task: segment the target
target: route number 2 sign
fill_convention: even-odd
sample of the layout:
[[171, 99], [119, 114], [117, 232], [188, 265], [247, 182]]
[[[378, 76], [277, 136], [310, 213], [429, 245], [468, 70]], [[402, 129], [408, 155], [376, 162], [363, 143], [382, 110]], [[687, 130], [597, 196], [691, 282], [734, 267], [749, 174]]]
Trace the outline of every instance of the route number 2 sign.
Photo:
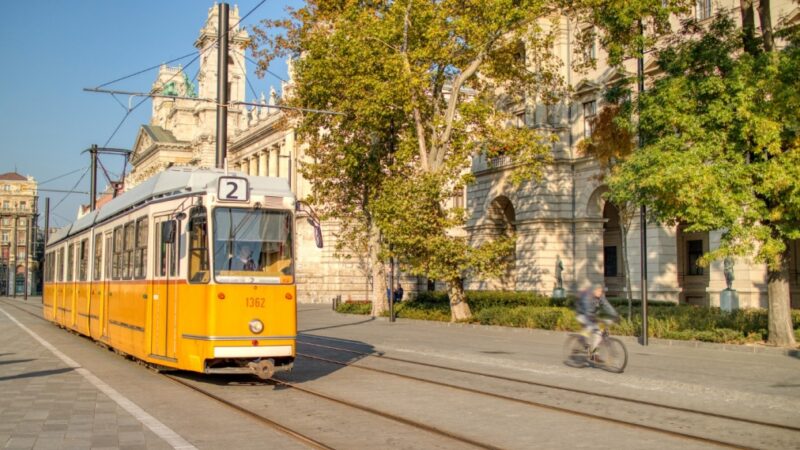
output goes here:
[[249, 187], [247, 179], [236, 177], [219, 177], [218, 194], [218, 198], [222, 201], [249, 201]]

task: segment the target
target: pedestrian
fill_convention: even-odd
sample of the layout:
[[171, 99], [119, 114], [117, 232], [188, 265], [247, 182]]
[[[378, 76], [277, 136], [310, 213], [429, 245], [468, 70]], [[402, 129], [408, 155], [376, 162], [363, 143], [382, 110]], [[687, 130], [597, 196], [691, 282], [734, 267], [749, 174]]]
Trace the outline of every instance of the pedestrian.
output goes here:
[[404, 291], [402, 286], [398, 282], [398, 286], [394, 291], [394, 301], [397, 302], [401, 302], [403, 299]]

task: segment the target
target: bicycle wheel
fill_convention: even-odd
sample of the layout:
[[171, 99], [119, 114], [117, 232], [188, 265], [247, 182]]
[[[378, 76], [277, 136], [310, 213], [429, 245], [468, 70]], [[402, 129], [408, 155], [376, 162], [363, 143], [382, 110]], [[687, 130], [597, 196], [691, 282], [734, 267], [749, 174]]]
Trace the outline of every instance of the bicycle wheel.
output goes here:
[[622, 373], [626, 367], [628, 358], [627, 351], [623, 343], [619, 340], [615, 338], [608, 338], [603, 340], [596, 350], [596, 354], [601, 362], [599, 366], [608, 371], [615, 373]]
[[587, 350], [584, 338], [580, 335], [573, 334], [569, 336], [564, 346], [564, 363], [571, 367], [584, 367], [588, 365]]

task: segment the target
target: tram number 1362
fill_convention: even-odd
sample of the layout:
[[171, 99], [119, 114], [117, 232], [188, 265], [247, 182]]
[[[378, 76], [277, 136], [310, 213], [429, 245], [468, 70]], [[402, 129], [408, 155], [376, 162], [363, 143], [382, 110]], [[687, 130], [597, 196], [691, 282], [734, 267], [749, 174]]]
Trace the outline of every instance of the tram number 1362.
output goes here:
[[218, 188], [218, 198], [223, 201], [249, 201], [249, 189], [248, 180], [244, 178], [234, 177], [219, 177]]
[[261, 297], [247, 297], [246, 300], [246, 306], [248, 307], [259, 308], [263, 308], [265, 304], [265, 298]]

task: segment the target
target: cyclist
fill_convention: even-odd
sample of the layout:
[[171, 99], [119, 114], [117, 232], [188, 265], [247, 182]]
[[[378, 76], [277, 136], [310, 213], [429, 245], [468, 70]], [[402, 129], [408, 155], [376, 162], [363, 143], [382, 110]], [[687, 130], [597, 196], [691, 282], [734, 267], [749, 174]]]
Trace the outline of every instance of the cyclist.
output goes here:
[[582, 334], [587, 341], [590, 335], [594, 335], [589, 344], [589, 351], [592, 356], [602, 338], [602, 334], [597, 324], [597, 312], [601, 310], [618, 321], [619, 315], [606, 298], [604, 294], [604, 290], [602, 285], [597, 285], [592, 288], [584, 290], [580, 295], [576, 305], [577, 320], [583, 327]]

